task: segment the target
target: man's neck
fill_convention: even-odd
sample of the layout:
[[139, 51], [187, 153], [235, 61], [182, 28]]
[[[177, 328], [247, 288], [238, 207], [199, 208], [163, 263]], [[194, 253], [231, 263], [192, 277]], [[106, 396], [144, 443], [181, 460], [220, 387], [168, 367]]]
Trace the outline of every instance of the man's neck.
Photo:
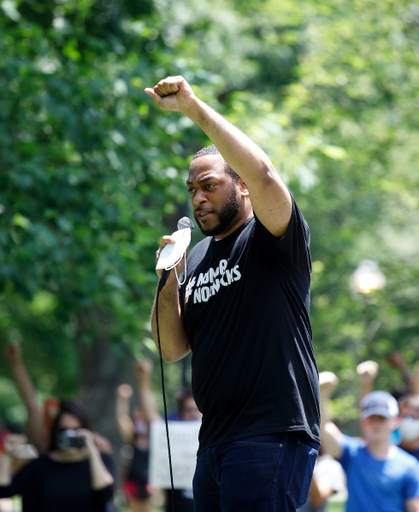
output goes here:
[[225, 232], [219, 235], [214, 236], [215, 239], [220, 240], [225, 238], [237, 230], [251, 218], [255, 215], [253, 215], [253, 211], [251, 208], [246, 214], [242, 216]]
[[367, 448], [370, 454], [375, 458], [379, 460], [384, 460], [390, 458], [394, 455], [398, 448], [393, 444], [386, 440], [386, 441], [369, 442], [367, 445]]

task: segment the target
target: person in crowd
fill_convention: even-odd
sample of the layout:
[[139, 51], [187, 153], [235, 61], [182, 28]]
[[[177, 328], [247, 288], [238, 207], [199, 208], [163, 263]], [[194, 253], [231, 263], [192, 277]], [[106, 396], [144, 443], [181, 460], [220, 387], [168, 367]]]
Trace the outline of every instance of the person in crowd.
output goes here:
[[59, 408], [59, 404], [58, 400], [50, 398], [45, 404], [45, 408], [41, 406], [36, 397], [36, 393], [31, 379], [22, 358], [22, 354], [20, 346], [11, 342], [5, 349], [5, 357], [10, 366], [13, 378], [17, 388], [18, 392], [26, 407], [27, 413], [27, 423], [26, 427], [28, 436], [32, 443], [40, 453], [45, 453], [48, 449], [51, 425], [57, 416]]
[[105, 512], [113, 494], [114, 472], [111, 456], [99, 452], [94, 441], [94, 437], [90, 422], [84, 410], [75, 401], [63, 400], [60, 405], [60, 409], [50, 432], [49, 452], [30, 462], [13, 476], [11, 466], [13, 454], [22, 441], [12, 435], [6, 438], [5, 451], [0, 463], [0, 497], [22, 496], [22, 512], [75, 512]]
[[[184, 77], [168, 77], [146, 91], [160, 108], [181, 113], [197, 124], [214, 144], [202, 149], [192, 159], [186, 184], [189, 192], [196, 222], [207, 237], [193, 248], [187, 260], [187, 269], [183, 284], [178, 285], [176, 273], [165, 274], [158, 286], [152, 314], [153, 337], [157, 345], [160, 338], [163, 357], [169, 362], [179, 360], [192, 351], [192, 383], [194, 399], [203, 415], [194, 483], [194, 499], [199, 512], [238, 510], [242, 512], [275, 508], [284, 512], [292, 512], [306, 502], [320, 441], [319, 396], [318, 374], [312, 345], [309, 315], [309, 296], [311, 269], [309, 229], [293, 198], [268, 157], [251, 139], [197, 97]], [[156, 254], [157, 260], [166, 244], [176, 242], [172, 237], [164, 237]], [[185, 260], [176, 267], [178, 276], [185, 268]], [[159, 337], [156, 319], [158, 305]]]
[[[8, 428], [6, 428], [0, 424], [0, 466], [1, 464], [1, 460], [3, 456], [5, 449], [5, 442], [8, 437], [14, 432]], [[0, 498], [0, 512], [13, 512], [13, 501], [9, 498]], [[14, 456], [11, 465], [14, 472], [18, 470], [20, 466], [16, 467], [17, 460]], [[25, 435], [22, 438], [22, 442], [26, 442], [27, 439]], [[36, 457], [36, 453], [33, 455]], [[18, 435], [17, 433], [13, 435]]]
[[202, 414], [199, 410], [193, 397], [192, 391], [190, 387], [186, 386], [180, 390], [176, 393], [175, 398], [177, 406], [177, 411], [169, 416], [168, 420], [179, 421], [202, 421]]
[[[398, 400], [400, 422], [394, 437], [396, 444], [408, 453], [419, 459], [419, 394], [415, 394], [406, 392]], [[366, 361], [357, 366], [357, 371], [361, 381], [361, 397], [373, 391], [374, 383], [378, 370], [378, 364], [373, 361]], [[401, 368], [405, 368], [399, 353], [393, 355], [394, 359]], [[410, 383], [415, 382], [416, 376], [411, 375]]]
[[341, 463], [347, 475], [348, 498], [346, 506], [346, 512], [419, 512], [419, 473], [417, 460], [391, 442], [391, 434], [398, 424], [398, 407], [396, 399], [386, 391], [374, 391], [363, 397], [360, 403], [360, 425], [363, 439], [359, 440], [343, 434], [330, 419], [328, 406], [331, 393], [338, 382], [336, 375], [331, 372], [321, 372], [320, 377], [321, 415], [321, 430], [322, 448]]
[[[132, 447], [132, 456], [130, 460], [129, 466], [125, 472], [123, 485], [123, 489], [126, 496], [129, 508], [134, 512], [149, 512], [153, 509], [152, 496], [157, 490], [149, 488], [148, 479], [149, 443], [149, 425], [145, 418], [143, 413], [136, 407], [130, 415], [130, 400], [133, 394], [132, 386], [126, 384], [121, 384], [116, 391], [116, 418], [118, 430], [123, 441]], [[136, 363], [136, 369], [137, 377], [141, 372], [139, 368], [148, 363], [144, 361]], [[141, 378], [138, 378], [140, 388]], [[153, 403], [150, 407], [154, 407]]]
[[[43, 408], [39, 403], [36, 396], [35, 388], [23, 361], [21, 347], [14, 343], [9, 343], [5, 349], [5, 356], [10, 366], [13, 378], [20, 396], [26, 407], [27, 413], [27, 423], [26, 428], [29, 440], [35, 447], [39, 453], [45, 453], [49, 450], [50, 432], [60, 408], [60, 401], [56, 398], [50, 398], [46, 400]], [[94, 440], [99, 450], [105, 453], [112, 454], [112, 448], [111, 443], [105, 438], [96, 432], [94, 434]]]
[[419, 460], [419, 394], [408, 394], [403, 396], [399, 400], [399, 410], [400, 422], [398, 432], [400, 437], [399, 446], [408, 453], [412, 455]]
[[[153, 366], [152, 361], [148, 360], [144, 360], [137, 364], [137, 374], [139, 385], [139, 390], [140, 400], [146, 421], [149, 423], [156, 421], [162, 421], [162, 418], [158, 411], [151, 383], [151, 377]], [[198, 409], [193, 397], [190, 388], [184, 388], [177, 393], [175, 397], [177, 404], [177, 411], [167, 417], [171, 421], [201, 421], [202, 415]], [[170, 491], [166, 491], [166, 499], [165, 512], [172, 512], [173, 508], [173, 499], [175, 511], [180, 512], [194, 512], [193, 493], [191, 489], [175, 489], [173, 496]]]

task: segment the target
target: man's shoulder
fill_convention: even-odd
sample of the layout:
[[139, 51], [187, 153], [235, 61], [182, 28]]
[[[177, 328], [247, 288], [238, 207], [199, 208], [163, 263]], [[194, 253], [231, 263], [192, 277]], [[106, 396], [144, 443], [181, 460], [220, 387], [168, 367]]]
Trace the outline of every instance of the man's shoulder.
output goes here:
[[202, 257], [208, 249], [211, 243], [212, 237], [208, 236], [194, 245], [194, 246], [191, 250], [187, 258], [191, 258]]
[[395, 446], [396, 450], [395, 460], [404, 466], [409, 467], [419, 468], [419, 463], [417, 458], [413, 455], [407, 452], [401, 448], [397, 446]]

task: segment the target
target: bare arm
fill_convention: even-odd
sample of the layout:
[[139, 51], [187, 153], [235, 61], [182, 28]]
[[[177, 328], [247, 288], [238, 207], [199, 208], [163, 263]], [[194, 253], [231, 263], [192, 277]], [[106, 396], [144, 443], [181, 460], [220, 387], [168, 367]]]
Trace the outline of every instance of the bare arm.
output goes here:
[[369, 393], [373, 391], [374, 382], [378, 372], [379, 365], [374, 361], [369, 360], [361, 363], [357, 366], [357, 372], [359, 376], [361, 388], [360, 389], [360, 400]]
[[129, 405], [132, 394], [132, 389], [130, 385], [126, 384], [122, 384], [116, 388], [116, 419], [118, 431], [122, 439], [125, 443], [132, 444], [134, 440], [135, 428], [129, 413]]
[[12, 481], [12, 461], [13, 459], [11, 454], [4, 452], [0, 457], [0, 486], [5, 487], [10, 485]]
[[95, 444], [93, 432], [84, 429], [78, 431], [78, 435], [84, 438], [85, 440], [88, 458], [90, 463], [91, 481], [91, 486], [93, 490], [100, 490], [114, 483], [113, 477], [107, 469]]
[[154, 395], [151, 384], [151, 375], [153, 367], [152, 361], [148, 360], [144, 360], [136, 363], [136, 371], [140, 401], [140, 407], [144, 413], [145, 419], [149, 424], [154, 421], [159, 421], [161, 417], [158, 411]]
[[[410, 386], [410, 382], [411, 376], [410, 371], [402, 353], [398, 351], [394, 351], [396, 352], [391, 352], [386, 355], [386, 359], [388, 363], [399, 371], [406, 383]], [[410, 390], [411, 392], [416, 394], [416, 391]]]
[[[167, 362], [173, 362], [181, 359], [187, 355], [191, 350], [187, 337], [180, 305], [177, 283], [174, 270], [172, 270], [163, 289], [158, 293], [157, 291], [152, 310], [151, 321], [153, 337], [158, 349], [158, 339], [156, 315], [156, 306], [158, 306], [159, 331], [161, 348], [163, 359]], [[162, 240], [159, 250], [156, 253], [156, 262], [160, 253], [164, 246], [175, 241], [166, 235]], [[182, 273], [184, 268], [184, 260], [177, 267], [178, 276]], [[157, 273], [160, 278], [163, 272], [158, 269]]]
[[188, 117], [201, 128], [217, 147], [224, 159], [246, 184], [249, 191], [252, 207], [262, 224], [276, 237], [281, 237], [286, 233], [292, 213], [292, 201], [288, 190], [276, 171], [270, 160], [260, 147], [236, 127], [210, 107], [195, 96], [190, 86], [181, 76], [165, 78], [152, 89], [145, 89], [161, 109], [181, 112]]
[[323, 372], [319, 374], [320, 384], [320, 397], [321, 419], [321, 441], [324, 452], [330, 454], [336, 459], [340, 459], [342, 452], [342, 448], [340, 443], [343, 435], [336, 425], [330, 420], [329, 405], [330, 396], [338, 381], [336, 375], [331, 372]]
[[419, 363], [416, 363], [416, 364], [410, 377], [409, 378], [409, 388], [411, 393], [414, 394], [419, 394]]
[[12, 472], [14, 468], [13, 463], [14, 452], [18, 446], [20, 446], [26, 442], [26, 436], [20, 435], [11, 434], [6, 437], [5, 444], [5, 449], [4, 453], [0, 457], [0, 486], [9, 486], [12, 482]]
[[334, 492], [334, 491], [330, 486], [326, 485], [322, 485], [317, 482], [315, 475], [313, 476], [309, 491], [310, 503], [312, 507], [317, 508], [321, 507], [326, 501]]
[[41, 454], [48, 449], [49, 437], [49, 432], [44, 422], [44, 411], [37, 401], [34, 386], [25, 366], [22, 359], [20, 347], [14, 344], [9, 344], [5, 350], [5, 356], [10, 365], [12, 373], [18, 392], [26, 407], [28, 416], [27, 421], [27, 426], [28, 436], [30, 440]]

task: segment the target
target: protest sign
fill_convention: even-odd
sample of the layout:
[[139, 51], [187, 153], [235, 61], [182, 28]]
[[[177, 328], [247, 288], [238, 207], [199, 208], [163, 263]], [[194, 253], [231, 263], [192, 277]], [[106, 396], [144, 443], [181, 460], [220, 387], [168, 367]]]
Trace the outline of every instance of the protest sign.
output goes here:
[[[173, 473], [174, 487], [177, 489], [187, 489], [192, 487], [192, 479], [194, 474], [196, 463], [196, 456], [198, 448], [198, 437], [199, 429], [201, 425], [201, 421], [169, 421], [169, 434]], [[151, 423], [150, 436], [150, 450], [149, 481], [152, 486], [163, 488], [171, 488], [167, 446], [166, 429], [164, 422], [157, 421]]]

